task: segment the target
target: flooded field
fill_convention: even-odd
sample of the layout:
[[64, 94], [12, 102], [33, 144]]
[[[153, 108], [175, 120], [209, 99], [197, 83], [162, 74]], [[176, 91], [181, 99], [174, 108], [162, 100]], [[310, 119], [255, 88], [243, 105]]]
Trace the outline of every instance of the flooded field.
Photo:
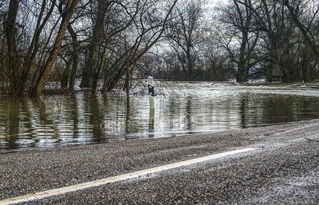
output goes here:
[[95, 95], [84, 93], [78, 93], [73, 96], [46, 96], [41, 99], [14, 99], [6, 97], [0, 97], [0, 152], [12, 150], [53, 147], [74, 144], [82, 144], [103, 143], [111, 141], [133, 139], [165, 137], [189, 133], [208, 132], [216, 132], [224, 130], [277, 124], [295, 121], [319, 118], [319, 90], [313, 88], [294, 85], [288, 86], [241, 86], [224, 83], [181, 83], [171, 91], [164, 91], [165, 95], [156, 96], [155, 110], [149, 107], [149, 97], [144, 95], [131, 95], [130, 105], [127, 105], [126, 97], [122, 95], [108, 94], [104, 95], [100, 94]]

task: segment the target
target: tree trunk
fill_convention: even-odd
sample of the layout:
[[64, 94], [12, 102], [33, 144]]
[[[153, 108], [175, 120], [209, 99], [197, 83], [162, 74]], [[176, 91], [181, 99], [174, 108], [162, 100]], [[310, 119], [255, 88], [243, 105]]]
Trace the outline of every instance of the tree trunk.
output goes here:
[[121, 67], [117, 74], [112, 80], [110, 83], [109, 87], [108, 87], [107, 91], [109, 91], [113, 90], [116, 86], [118, 82], [122, 77], [125, 73], [126, 70], [122, 67], [122, 69]]
[[292, 18], [296, 24], [297, 26], [300, 30], [304, 38], [306, 43], [312, 50], [315, 55], [316, 59], [318, 59], [319, 61], [319, 50], [317, 46], [315, 41], [312, 41], [310, 35], [309, 36], [309, 31], [305, 29], [305, 28], [302, 24], [295, 9], [291, 5], [289, 2], [289, 0], [284, 0], [284, 4], [288, 9]]
[[18, 70], [19, 68], [18, 55], [16, 45], [17, 44], [16, 39], [16, 27], [15, 29], [17, 15], [19, 6], [19, 0], [11, 0], [9, 4], [8, 16], [4, 26], [5, 30], [6, 38], [7, 42], [8, 60], [9, 79], [10, 85], [10, 92], [11, 96], [21, 96], [23, 95], [23, 91], [19, 85], [19, 74]]
[[81, 82], [80, 87], [83, 88], [87, 88], [92, 87], [92, 76], [93, 74], [92, 69], [92, 65], [91, 63], [92, 59], [91, 54], [92, 56], [93, 51], [90, 51], [93, 49], [94, 45], [89, 45], [87, 52], [85, 52], [86, 57], [85, 61], [85, 65], [83, 69], [82, 79]]
[[69, 82], [69, 86], [68, 89], [72, 91], [73, 90], [74, 90], [76, 80], [76, 76], [78, 65], [79, 60], [78, 53], [74, 53], [73, 55], [72, 53], [72, 66], [70, 76]]
[[273, 63], [271, 62], [270, 61], [268, 65], [267, 63], [266, 72], [266, 81], [268, 82], [272, 82], [273, 80]]
[[126, 77], [125, 86], [125, 90], [127, 98], [129, 98], [130, 92], [129, 94], [130, 86], [130, 69], [129, 68], [131, 67], [127, 66], [126, 71]]
[[68, 88], [69, 81], [70, 77], [70, 70], [72, 63], [72, 59], [68, 60], [66, 63], [66, 67], [62, 75], [61, 84], [61, 88], [65, 88], [64, 89]]
[[193, 76], [193, 60], [191, 52], [191, 47], [190, 43], [187, 43], [186, 62], [187, 63], [188, 75], [187, 80], [192, 80]]
[[95, 74], [92, 79], [92, 93], [96, 93], [96, 92], [98, 85], [98, 77], [99, 79], [98, 75]]
[[79, 0], [68, 0], [67, 4], [66, 5], [68, 6], [65, 10], [62, 15], [62, 19], [58, 33], [55, 42], [54, 46], [46, 63], [43, 70], [40, 74], [35, 85], [31, 91], [30, 95], [33, 96], [39, 96], [41, 93], [43, 89], [48, 78], [48, 76], [51, 70], [52, 70], [55, 63], [62, 44], [62, 40], [70, 20], [75, 10], [75, 8]]
[[96, 86], [98, 82], [92, 82], [96, 80], [95, 78], [98, 74], [98, 70], [100, 67], [100, 65], [98, 65], [99, 49], [104, 39], [104, 32], [105, 18], [107, 11], [109, 2], [105, 0], [98, 0], [98, 5], [96, 17], [95, 21], [95, 25], [93, 31], [92, 42], [90, 46], [89, 53], [89, 57], [87, 60], [87, 65], [84, 69], [84, 73], [81, 84], [81, 87], [87, 87]]
[[68, 89], [70, 90], [74, 90], [74, 89], [76, 78], [77, 69], [79, 60], [79, 56], [78, 54], [79, 50], [79, 46], [77, 40], [77, 36], [74, 30], [71, 25], [68, 25], [68, 30], [71, 36], [72, 40], [72, 46], [73, 50], [72, 55], [72, 68], [70, 74], [69, 82], [69, 86]]

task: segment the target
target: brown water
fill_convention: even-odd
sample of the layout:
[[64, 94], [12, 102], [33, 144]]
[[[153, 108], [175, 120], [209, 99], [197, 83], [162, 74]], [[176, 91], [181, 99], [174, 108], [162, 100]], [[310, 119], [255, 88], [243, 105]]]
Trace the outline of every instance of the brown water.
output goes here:
[[120, 140], [163, 137], [198, 132], [216, 132], [229, 129], [252, 127], [280, 123], [319, 118], [319, 90], [295, 86], [279, 87], [269, 87], [261, 86], [247, 87], [227, 84], [195, 83], [181, 83], [178, 89], [165, 95], [156, 97], [156, 110], [150, 109], [148, 96], [132, 95], [129, 106], [127, 106], [126, 97], [119, 95], [109, 95], [79, 93], [73, 96], [47, 96], [41, 99], [14, 99], [6, 97], [0, 98], [0, 152], [37, 148], [46, 148], [66, 145], [79, 144], [104, 143], [116, 140]]

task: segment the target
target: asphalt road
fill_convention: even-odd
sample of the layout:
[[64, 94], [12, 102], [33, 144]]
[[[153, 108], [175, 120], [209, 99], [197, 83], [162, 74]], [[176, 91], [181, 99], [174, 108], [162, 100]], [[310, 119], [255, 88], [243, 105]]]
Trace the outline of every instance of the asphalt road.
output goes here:
[[162, 172], [142, 178], [114, 183], [35, 201], [29, 201], [24, 204], [319, 204], [319, 142], [305, 140], [306, 138], [318, 140], [319, 120], [313, 120], [266, 127], [234, 130], [218, 133], [190, 135], [161, 139], [138, 140], [95, 145], [64, 147], [54, 149], [26, 151], [12, 153], [0, 154], [0, 202], [5, 199], [23, 195], [81, 183], [172, 163], [243, 148], [255, 148], [257, 150], [241, 154], [212, 160], [206, 162]]

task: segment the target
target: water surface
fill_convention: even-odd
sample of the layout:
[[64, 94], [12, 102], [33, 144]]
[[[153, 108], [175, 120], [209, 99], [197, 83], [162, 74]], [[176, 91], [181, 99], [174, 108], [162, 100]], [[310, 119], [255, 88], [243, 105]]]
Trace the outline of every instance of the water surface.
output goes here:
[[7, 97], [0, 97], [0, 151], [40, 148], [47, 148], [66, 145], [100, 143], [119, 140], [166, 137], [188, 133], [205, 132], [216, 132], [224, 130], [261, 126], [303, 120], [319, 118], [319, 90], [307, 87], [293, 86], [277, 87], [255, 86], [241, 86], [224, 83], [180, 83], [177, 88], [170, 91], [162, 91], [163, 95], [156, 97], [156, 109], [151, 109], [149, 105], [149, 96], [131, 94], [130, 104], [127, 104], [126, 96], [111, 94], [100, 94], [94, 95], [86, 93], [78, 93], [72, 96], [47, 96], [40, 99], [15, 99]]

